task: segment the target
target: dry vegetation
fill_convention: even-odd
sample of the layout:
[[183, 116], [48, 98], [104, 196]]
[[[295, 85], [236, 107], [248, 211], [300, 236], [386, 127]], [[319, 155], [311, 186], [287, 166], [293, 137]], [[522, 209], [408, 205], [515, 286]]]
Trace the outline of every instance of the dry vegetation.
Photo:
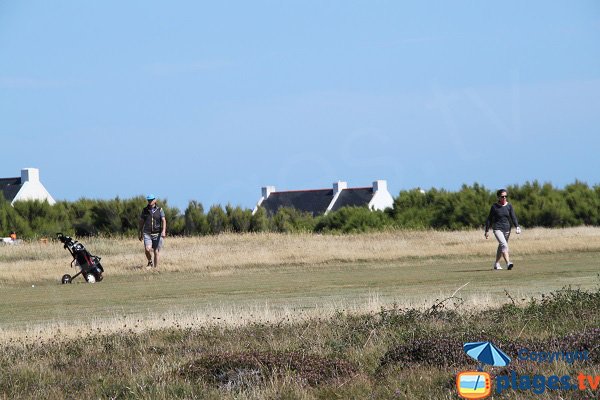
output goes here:
[[[194, 272], [209, 274], [233, 274], [237, 271], [284, 266], [305, 266], [312, 267], [336, 263], [403, 261], [425, 263], [442, 258], [457, 260], [479, 258], [492, 258], [495, 250], [495, 239], [484, 240], [482, 231], [396, 231], [380, 233], [349, 235], [281, 234], [268, 233], [252, 234], [225, 234], [217, 236], [193, 237], [172, 237], [167, 239], [160, 267], [162, 271]], [[59, 242], [51, 241], [46, 244], [37, 242], [14, 246], [0, 246], [0, 283], [30, 282], [33, 270], [39, 279], [55, 280], [63, 274], [69, 272], [70, 256]], [[574, 252], [600, 251], [600, 228], [590, 227], [548, 229], [538, 228], [525, 231], [519, 236], [513, 233], [510, 241], [512, 252], [520, 256]], [[84, 238], [80, 239], [92, 253], [101, 256], [103, 265], [110, 270], [110, 275], [128, 275], [143, 267], [145, 263], [141, 242], [130, 238]]]
[[[511, 353], [524, 346], [545, 351], [585, 348], [591, 350], [591, 361], [575, 365], [516, 362], [508, 369], [494, 369], [493, 374], [570, 374], [600, 374], [600, 313], [600, 293], [594, 254], [600, 250], [600, 228], [555, 229], [532, 229], [510, 239], [513, 253], [530, 264], [522, 269], [499, 275], [479, 265], [489, 265], [495, 251], [495, 239], [484, 240], [482, 231], [447, 232], [407, 231], [353, 235], [309, 235], [253, 234], [168, 239], [159, 271], [146, 271], [141, 243], [129, 238], [82, 238], [89, 251], [102, 257], [108, 278], [101, 284], [59, 285], [58, 278], [69, 270], [70, 255], [58, 242], [0, 246], [0, 371], [0, 398], [182, 398], [303, 399], [322, 398], [456, 399], [454, 381], [457, 371], [476, 368], [476, 364], [462, 353], [462, 342], [489, 339]], [[460, 296], [476, 285], [464, 285], [476, 275], [481, 281], [475, 295], [511, 288], [522, 279], [528, 285], [538, 282], [547, 294], [538, 299], [505, 297], [504, 304], [481, 301], [482, 308], [470, 307], [455, 299], [437, 301], [460, 289]], [[384, 292], [389, 281], [394, 281], [393, 294], [415, 292], [432, 299], [428, 307], [416, 309], [406, 304], [390, 304]], [[509, 398], [553, 399], [564, 392], [508, 391]], [[573, 278], [573, 282], [591, 282], [584, 289], [553, 290]], [[573, 398], [597, 398], [598, 391], [567, 392]], [[545, 260], [561, 258], [575, 262], [548, 267]], [[33, 319], [36, 323], [8, 326], [16, 317]], [[29, 288], [33, 273], [42, 287]], [[440, 284], [448, 278], [451, 284], [441, 292]], [[373, 286], [358, 286], [367, 277]], [[441, 261], [450, 268], [436, 269]], [[305, 307], [312, 295], [313, 308]]]
[[[486, 275], [496, 244], [494, 239], [485, 240], [481, 231], [444, 232], [436, 231], [400, 231], [356, 235], [238, 234], [187, 238], [168, 238], [159, 271], [146, 271], [141, 242], [130, 238], [86, 238], [81, 240], [91, 252], [101, 256], [107, 279], [94, 287], [62, 287], [57, 283], [62, 274], [75, 271], [69, 267], [70, 256], [58, 241], [25, 243], [18, 246], [0, 246], [0, 298], [5, 304], [0, 309], [10, 313], [0, 317], [0, 340], [25, 337], [48, 338], [59, 332], [65, 337], [74, 337], [86, 332], [117, 332], [127, 328], [136, 332], [175, 326], [194, 327], [212, 325], [236, 327], [256, 323], [294, 323], [315, 318], [329, 318], [340, 310], [353, 314], [372, 313], [395, 304], [405, 308], [425, 309], [459, 290], [461, 309], [484, 308], [516, 300], [521, 301], [571, 284], [586, 289], [597, 287], [599, 281], [590, 262], [593, 252], [600, 252], [600, 228], [583, 227], [566, 229], [532, 229], [510, 239], [516, 260], [528, 260], [527, 275], [522, 268], [516, 274]], [[552, 270], [542, 261], [564, 257], [564, 253], [588, 255], [573, 269], [558, 263]], [[102, 299], [88, 304], [83, 313], [72, 306], [86, 300], [89, 295]], [[449, 267], [442, 270], [436, 269], [440, 262]]]
[[[179, 326], [141, 332], [125, 329], [117, 333], [91, 332], [66, 340], [62, 331], [46, 341], [11, 340], [0, 344], [0, 397], [61, 399], [65, 398], [158, 399], [322, 399], [345, 398], [410, 399], [456, 399], [457, 395], [454, 386], [456, 372], [475, 369], [478, 363], [463, 354], [462, 345], [466, 341], [491, 340], [515, 358], [508, 368], [484, 367], [493, 375], [571, 375], [573, 385], [580, 371], [592, 376], [600, 374], [600, 338], [599, 321], [600, 291], [565, 290], [552, 294], [540, 302], [533, 301], [521, 307], [510, 305], [461, 315], [442, 306], [422, 312], [394, 308], [359, 316], [338, 313], [334, 318], [309, 320], [292, 324], [268, 324], [256, 323], [234, 328], [213, 325], [191, 327]], [[522, 348], [551, 352], [579, 349], [589, 351], [589, 360], [570, 365], [564, 362], [536, 363], [516, 360], [515, 353]], [[502, 398], [535, 399], [596, 399], [599, 392], [588, 389], [584, 391], [548, 391], [542, 396], [530, 390], [506, 391]]]

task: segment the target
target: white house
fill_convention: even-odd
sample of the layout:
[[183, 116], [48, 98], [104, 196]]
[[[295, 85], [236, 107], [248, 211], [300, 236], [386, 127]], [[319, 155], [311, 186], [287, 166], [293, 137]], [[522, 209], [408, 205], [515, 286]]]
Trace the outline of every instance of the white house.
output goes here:
[[269, 215], [274, 215], [280, 207], [291, 207], [301, 211], [310, 213], [314, 216], [326, 214], [346, 206], [365, 206], [372, 210], [382, 210], [393, 207], [394, 200], [387, 188], [387, 180], [378, 180], [373, 182], [372, 186], [364, 187], [348, 188], [347, 182], [342, 181], [334, 182], [332, 189], [318, 189], [283, 191], [277, 191], [274, 186], [267, 186], [262, 188], [262, 195], [253, 211], [253, 215], [262, 206]]
[[21, 176], [13, 178], [0, 178], [0, 190], [3, 194], [5, 199], [13, 205], [17, 201], [37, 200], [44, 201], [46, 200], [51, 205], [55, 204], [56, 202], [40, 181], [39, 176], [39, 170], [36, 168], [25, 168], [21, 170]]

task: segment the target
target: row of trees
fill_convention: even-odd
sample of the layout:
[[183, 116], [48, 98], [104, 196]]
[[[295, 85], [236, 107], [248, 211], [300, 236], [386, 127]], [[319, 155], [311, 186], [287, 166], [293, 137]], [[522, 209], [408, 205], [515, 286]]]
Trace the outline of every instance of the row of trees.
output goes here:
[[[483, 227], [491, 205], [496, 199], [495, 192], [477, 184], [470, 186], [465, 185], [457, 192], [434, 189], [425, 192], [417, 189], [401, 191], [395, 199], [393, 207], [384, 211], [371, 211], [365, 208], [344, 208], [324, 216], [315, 217], [289, 208], [281, 209], [271, 218], [261, 209], [252, 216], [252, 210], [239, 207], [214, 205], [206, 211], [201, 203], [192, 200], [183, 212], [165, 203], [161, 204], [165, 211], [170, 235], [208, 235], [226, 232], [360, 232], [390, 229], [444, 229], [453, 230]], [[0, 194], [0, 231], [4, 236], [14, 229], [22, 237], [28, 238], [54, 235], [57, 231], [77, 236], [104, 235], [136, 235], [139, 215], [146, 202], [142, 196], [129, 199], [95, 200], [83, 199], [73, 202], [61, 201], [52, 206], [45, 202], [34, 201], [18, 202], [12, 207]], [[561, 189], [535, 181], [521, 186], [517, 185], [507, 187], [510, 201], [515, 208], [520, 224], [526, 227], [563, 227], [583, 225], [600, 225], [600, 186], [589, 187], [586, 183], [577, 181]]]

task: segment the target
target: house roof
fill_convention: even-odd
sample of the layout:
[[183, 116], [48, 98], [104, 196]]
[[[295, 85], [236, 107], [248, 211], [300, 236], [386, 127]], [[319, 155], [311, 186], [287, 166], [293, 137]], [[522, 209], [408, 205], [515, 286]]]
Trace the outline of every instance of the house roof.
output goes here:
[[16, 177], [14, 178], [0, 178], [0, 191], [2, 191], [4, 197], [8, 202], [12, 202], [12, 201], [20, 190], [22, 186], [21, 177]]
[[346, 188], [340, 191], [338, 196], [332, 205], [335, 196], [334, 189], [327, 189], [305, 190], [271, 192], [259, 205], [266, 210], [269, 215], [274, 215], [281, 207], [288, 207], [312, 214], [313, 216], [325, 214], [330, 206], [332, 211], [336, 211], [343, 207], [353, 206], [360, 207], [368, 206], [375, 193], [372, 187], [361, 187], [357, 188]]
[[333, 189], [318, 189], [316, 190], [308, 190], [288, 191], [272, 192], [259, 206], [264, 207], [269, 215], [273, 215], [277, 212], [279, 208], [286, 207], [291, 207], [303, 212], [311, 213], [313, 216], [317, 215], [324, 214], [333, 198]]
[[326, 214], [332, 211], [336, 211], [344, 207], [367, 207], [371, 210], [384, 210], [393, 206], [394, 200], [387, 189], [387, 180], [375, 180], [372, 186], [348, 188], [346, 181], [338, 181], [333, 183], [333, 188], [328, 189], [282, 191], [276, 191], [274, 186], [266, 186], [261, 188], [262, 195], [253, 211], [253, 215], [261, 208], [265, 210], [268, 215], [272, 216], [277, 213], [280, 208], [285, 207], [293, 208], [299, 211], [309, 213], [314, 216]]
[[355, 206], [359, 207], [363, 206], [367, 206], [373, 197], [374, 196], [374, 192], [372, 187], [364, 187], [362, 188], [350, 188], [342, 190], [339, 195], [337, 200], [333, 206], [331, 210], [336, 211], [342, 207]]

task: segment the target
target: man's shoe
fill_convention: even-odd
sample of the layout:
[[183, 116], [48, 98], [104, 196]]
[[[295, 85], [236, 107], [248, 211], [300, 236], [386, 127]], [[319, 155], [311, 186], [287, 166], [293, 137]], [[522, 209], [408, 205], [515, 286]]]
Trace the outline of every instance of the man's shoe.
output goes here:
[[150, 259], [150, 262], [149, 260], [146, 268], [149, 269], [153, 267], [153, 263]]
[[495, 263], [493, 267], [494, 270], [501, 270], [503, 269], [500, 265], [499, 263]]
[[508, 270], [512, 270], [514, 266], [514, 265], [512, 262], [508, 264], [507, 267]]

